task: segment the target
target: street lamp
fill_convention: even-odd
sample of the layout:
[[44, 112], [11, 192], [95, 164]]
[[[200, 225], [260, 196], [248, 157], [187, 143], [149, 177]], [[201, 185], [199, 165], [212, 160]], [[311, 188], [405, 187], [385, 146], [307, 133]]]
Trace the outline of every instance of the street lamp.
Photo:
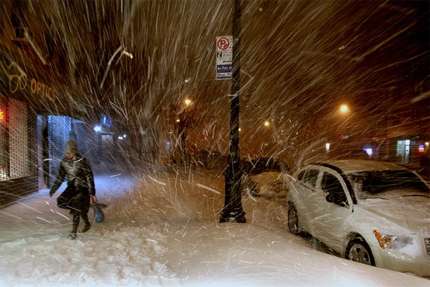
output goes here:
[[341, 104], [339, 108], [339, 112], [344, 115], [348, 114], [350, 113], [350, 109], [348, 105], [346, 104]]
[[325, 145], [325, 149], [327, 153], [330, 152], [331, 144], [327, 142]]
[[123, 50], [121, 55], [125, 55], [131, 59], [133, 59], [133, 54], [125, 50], [125, 47], [124, 50]]
[[190, 99], [186, 98], [184, 101], [185, 106], [188, 107], [192, 105], [192, 101]]
[[94, 126], [93, 130], [97, 133], [101, 132], [102, 131], [102, 127], [99, 125], [95, 125], [97, 126]]
[[131, 59], [133, 59], [133, 54], [132, 54], [126, 50], [126, 48], [121, 45], [121, 46], [117, 48], [117, 49], [113, 54], [109, 60], [104, 74], [100, 85], [100, 89], [103, 88], [104, 83], [106, 79], [112, 63], [118, 53], [121, 53], [118, 59], [118, 62], [122, 55], [125, 55]]
[[266, 120], [264, 123], [265, 128], [266, 127], [270, 127], [270, 121]]

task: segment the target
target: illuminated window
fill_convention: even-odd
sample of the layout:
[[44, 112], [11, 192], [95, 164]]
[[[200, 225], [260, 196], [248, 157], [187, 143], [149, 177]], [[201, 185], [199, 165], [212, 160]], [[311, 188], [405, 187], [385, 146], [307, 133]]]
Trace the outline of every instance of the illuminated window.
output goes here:
[[411, 141], [408, 139], [404, 140], [398, 140], [397, 143], [397, 152], [396, 154], [399, 159], [401, 163], [407, 163], [409, 162], [410, 154], [410, 149]]

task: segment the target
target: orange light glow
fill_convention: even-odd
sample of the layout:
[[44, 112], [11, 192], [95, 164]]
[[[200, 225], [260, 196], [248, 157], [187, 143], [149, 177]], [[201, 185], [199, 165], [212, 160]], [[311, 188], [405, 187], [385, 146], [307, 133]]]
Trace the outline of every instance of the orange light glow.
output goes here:
[[342, 114], [348, 114], [350, 111], [350, 109], [348, 105], [346, 104], [342, 104], [339, 108], [339, 112]]
[[393, 239], [392, 236], [386, 235], [382, 235], [380, 231], [376, 229], [374, 229], [373, 232], [381, 248], [384, 249], [388, 248], [391, 246], [392, 240]]
[[2, 111], [0, 111], [0, 121], [4, 121], [5, 119], [5, 113]]
[[190, 99], [186, 98], [184, 101], [184, 102], [187, 107], [191, 106], [192, 102]]

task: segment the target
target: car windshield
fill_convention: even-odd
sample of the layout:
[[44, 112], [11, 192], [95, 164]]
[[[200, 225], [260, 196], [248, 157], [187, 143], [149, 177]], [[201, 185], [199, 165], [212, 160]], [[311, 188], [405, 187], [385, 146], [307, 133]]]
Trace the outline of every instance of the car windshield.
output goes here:
[[417, 195], [430, 196], [430, 191], [427, 185], [413, 172], [406, 170], [388, 170], [384, 171], [369, 171], [354, 173], [348, 176], [359, 198], [363, 199], [368, 198], [382, 197], [388, 193], [402, 191], [402, 195], [405, 196]]

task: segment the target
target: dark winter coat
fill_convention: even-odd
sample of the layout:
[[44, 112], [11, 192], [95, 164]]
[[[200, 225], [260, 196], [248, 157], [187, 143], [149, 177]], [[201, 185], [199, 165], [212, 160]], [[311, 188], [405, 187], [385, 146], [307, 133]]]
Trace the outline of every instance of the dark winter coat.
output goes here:
[[77, 155], [75, 160], [66, 158], [61, 161], [58, 175], [56, 180], [51, 189], [51, 193], [54, 193], [61, 185], [65, 179], [67, 182], [67, 187], [57, 200], [59, 207], [84, 212], [88, 211], [90, 203], [90, 195], [95, 195], [94, 177], [90, 166], [88, 162], [84, 157]]

